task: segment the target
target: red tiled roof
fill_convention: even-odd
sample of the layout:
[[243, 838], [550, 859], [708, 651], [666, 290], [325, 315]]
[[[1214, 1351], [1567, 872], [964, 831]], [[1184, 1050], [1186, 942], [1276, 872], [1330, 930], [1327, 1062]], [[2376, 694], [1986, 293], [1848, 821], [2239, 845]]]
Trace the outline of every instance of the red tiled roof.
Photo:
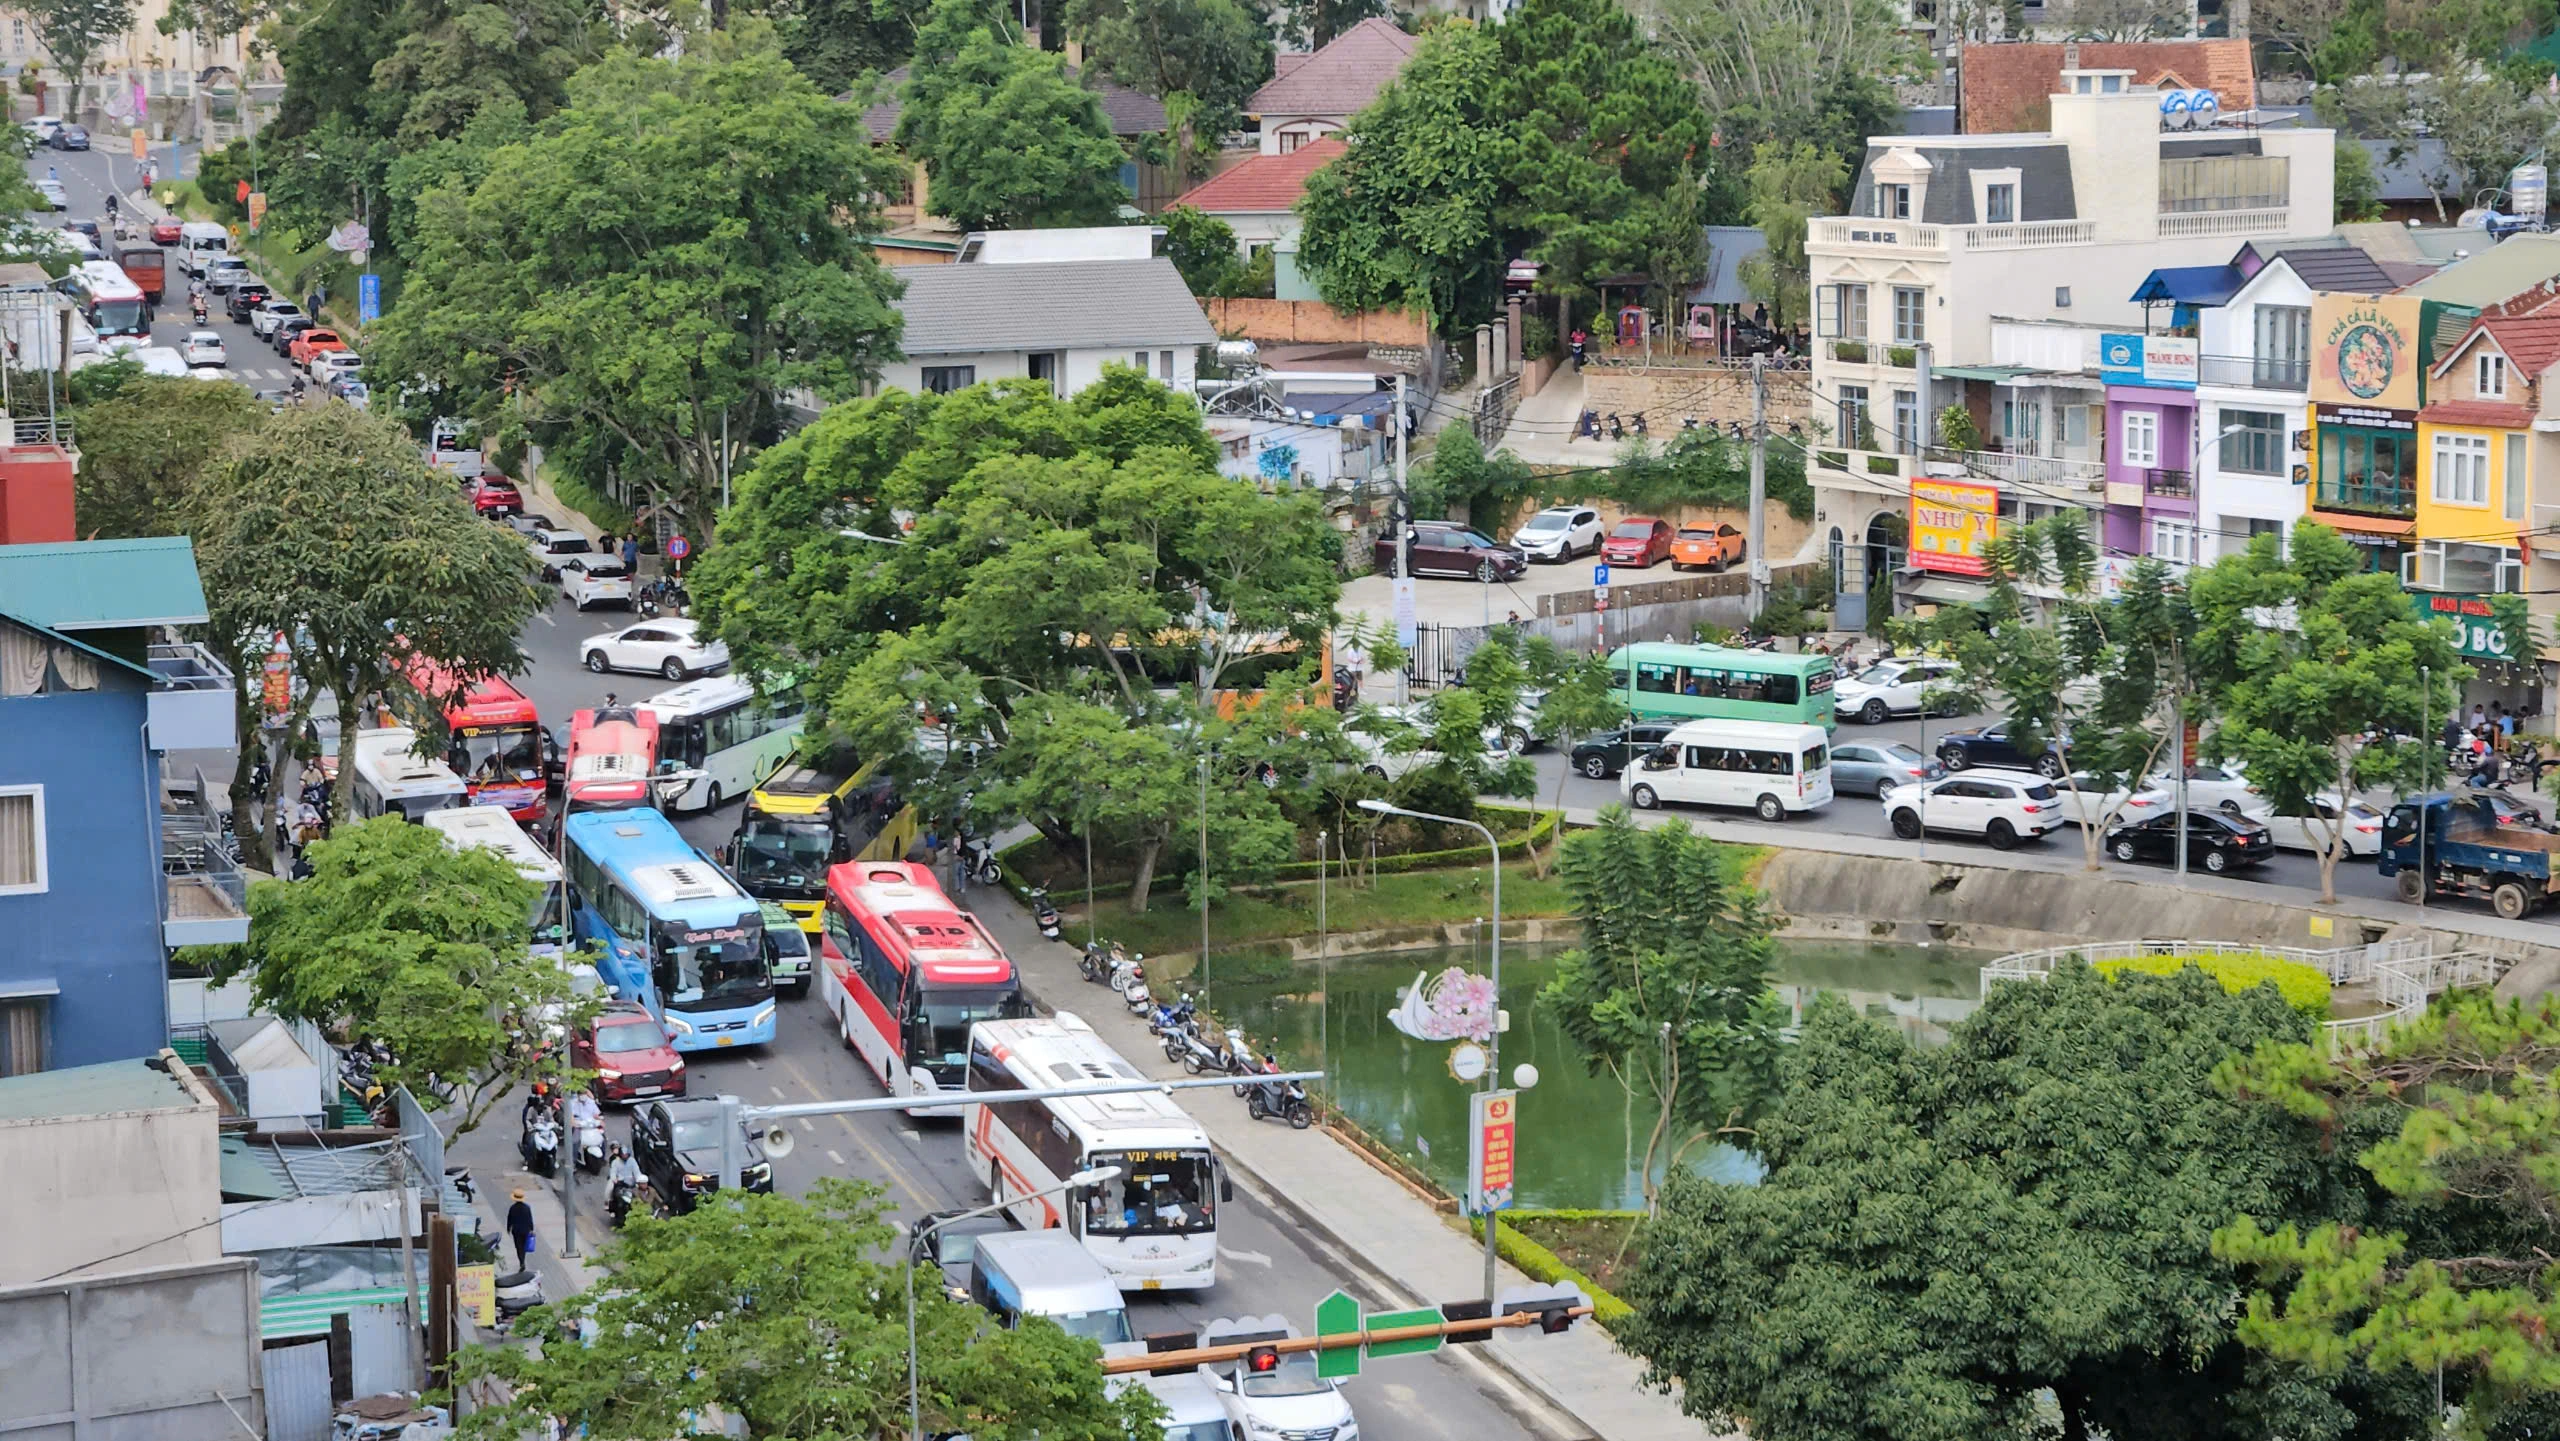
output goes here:
[[2049, 125], [2048, 97], [2060, 91], [2067, 51], [2075, 51], [2077, 68], [2132, 70], [2135, 85], [2157, 85], [2164, 77], [2214, 91], [2225, 113], [2254, 108], [2256, 96], [2249, 40], [2240, 39], [2058, 44], [2010, 43], [1964, 46], [1961, 53], [1962, 108], [1959, 128], [1964, 134], [2042, 130]]
[[2532, 408], [2518, 404], [2462, 400], [2449, 400], [2429, 404], [2419, 412], [2419, 418], [2432, 423], [2513, 429], [2527, 429], [2533, 422]]
[[1370, 18], [1350, 28], [1304, 59], [1276, 68], [1275, 78], [1259, 89], [1246, 103], [1246, 113], [1257, 116], [1318, 115], [1349, 116], [1366, 107], [1398, 72], [1419, 42], [1385, 18]]
[[1178, 203], [1209, 214], [1286, 212], [1294, 207], [1310, 175], [1348, 149], [1342, 141], [1327, 138], [1304, 145], [1289, 155], [1256, 155], [1198, 185], [1180, 197]]

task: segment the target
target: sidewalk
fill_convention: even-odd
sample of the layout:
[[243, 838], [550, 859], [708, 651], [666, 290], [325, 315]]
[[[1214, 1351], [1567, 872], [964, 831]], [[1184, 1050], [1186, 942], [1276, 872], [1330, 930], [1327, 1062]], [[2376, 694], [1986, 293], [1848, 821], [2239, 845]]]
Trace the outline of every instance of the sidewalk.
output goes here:
[[[491, 1121], [452, 1143], [448, 1151], [448, 1163], [469, 1166], [477, 1189], [477, 1207], [484, 1219], [483, 1233], [495, 1244], [501, 1276], [513, 1269], [514, 1253], [504, 1225], [514, 1189], [523, 1189], [535, 1220], [536, 1250], [530, 1265], [542, 1274], [545, 1296], [555, 1302], [589, 1290], [607, 1275], [595, 1262], [595, 1253], [604, 1237], [586, 1217], [579, 1239], [582, 1257], [572, 1259], [563, 1253], [566, 1231], [557, 1177], [546, 1179], [519, 1168], [511, 1113], [494, 1115]], [[604, 1185], [601, 1177], [579, 1177], [580, 1190]]]
[[[1250, 1118], [1242, 1104], [1222, 1090], [1173, 1092], [1173, 1098], [1205, 1127], [1218, 1152], [1282, 1210], [1349, 1253], [1415, 1304], [1478, 1297], [1482, 1290], [1482, 1246], [1407, 1187], [1323, 1130], [1298, 1131]], [[1619, 1350], [1602, 1329], [1587, 1321], [1558, 1336], [1503, 1336], [1472, 1351], [1572, 1419], [1598, 1441], [1646, 1441], [1706, 1433], [1700, 1423], [1684, 1415], [1671, 1397], [1642, 1386], [1643, 1364]], [[1151, 1078], [1181, 1078], [1138, 1018], [1076, 973], [1076, 949], [1043, 939], [1019, 903], [990, 887], [973, 887], [967, 903], [1017, 962], [1027, 989], [1052, 1008], [1072, 1010]], [[1504, 1287], [1531, 1284], [1506, 1264], [1499, 1273]]]
[[1521, 402], [1498, 446], [1531, 463], [1564, 465], [1607, 462], [1615, 452], [1609, 441], [1572, 440], [1572, 431], [1584, 407], [1585, 388], [1583, 375], [1568, 362], [1561, 366], [1541, 389]]

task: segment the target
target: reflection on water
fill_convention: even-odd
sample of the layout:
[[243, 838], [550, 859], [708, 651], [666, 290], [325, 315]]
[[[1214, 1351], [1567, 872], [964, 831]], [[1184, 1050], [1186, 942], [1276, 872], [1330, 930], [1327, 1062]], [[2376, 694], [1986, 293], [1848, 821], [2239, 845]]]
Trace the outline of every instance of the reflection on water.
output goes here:
[[[1465, 1182], [1467, 1091], [1447, 1070], [1448, 1043], [1415, 1042], [1393, 1029], [1385, 1019], [1418, 970], [1428, 975], [1454, 964], [1483, 971], [1481, 951], [1466, 947], [1336, 959], [1325, 973], [1312, 963], [1282, 969], [1256, 981], [1221, 980], [1217, 1005], [1259, 1041], [1276, 1040], [1286, 1063], [1325, 1066], [1340, 1104], [1361, 1126], [1396, 1148], [1453, 1193]], [[1504, 1080], [1521, 1061], [1536, 1064], [1542, 1079], [1521, 1101], [1519, 1204], [1528, 1207], [1626, 1207], [1642, 1204], [1641, 1165], [1653, 1114], [1650, 1100], [1632, 1100], [1612, 1078], [1591, 1074], [1568, 1039], [1535, 1000], [1563, 946], [1506, 946], [1503, 999], [1513, 1022], [1503, 1041]], [[1837, 994], [1924, 1046], [1944, 1043], [1947, 1028], [1978, 1005], [1978, 969], [1987, 956], [1947, 948], [1831, 942], [1780, 942], [1777, 949], [1776, 990], [1799, 1018], [1818, 992]], [[1702, 1143], [1690, 1149], [1685, 1164], [1717, 1179], [1748, 1183], [1760, 1173], [1756, 1159], [1729, 1146]]]

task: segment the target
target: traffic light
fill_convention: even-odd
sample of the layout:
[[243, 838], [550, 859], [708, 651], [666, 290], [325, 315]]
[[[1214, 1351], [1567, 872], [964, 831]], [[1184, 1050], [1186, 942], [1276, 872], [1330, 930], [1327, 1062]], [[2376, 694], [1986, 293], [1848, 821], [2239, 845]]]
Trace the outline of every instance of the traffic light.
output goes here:
[[1268, 1345], [1261, 1345], [1253, 1348], [1247, 1352], [1245, 1360], [1247, 1371], [1258, 1375], [1276, 1373], [1280, 1363], [1280, 1355], [1276, 1348]]
[[1573, 1312], [1578, 1308], [1586, 1308], [1591, 1304], [1580, 1290], [1572, 1286], [1560, 1284], [1511, 1288], [1502, 1292], [1498, 1299], [1497, 1316], [1506, 1316], [1526, 1312], [1537, 1315], [1536, 1327], [1542, 1334], [1556, 1334], [1569, 1330], [1575, 1318]]
[[[1480, 1299], [1440, 1303], [1439, 1310], [1444, 1320], [1451, 1322], [1486, 1319], [1492, 1315], [1491, 1302]], [[1446, 1338], [1449, 1344], [1481, 1344], [1490, 1338], [1490, 1330], [1451, 1334]]]

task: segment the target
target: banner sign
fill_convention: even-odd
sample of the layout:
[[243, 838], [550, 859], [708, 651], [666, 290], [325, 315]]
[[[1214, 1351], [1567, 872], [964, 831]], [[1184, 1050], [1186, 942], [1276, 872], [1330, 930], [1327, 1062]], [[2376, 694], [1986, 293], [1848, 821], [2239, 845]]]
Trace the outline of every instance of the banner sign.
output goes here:
[[2512, 660], [2507, 636], [2497, 622], [2488, 599], [2482, 596], [2431, 592], [2413, 592], [2410, 598], [2419, 620], [2443, 619], [2452, 622], [2455, 646], [2464, 659]]
[[1996, 534], [1999, 490], [1990, 486], [1930, 478], [1915, 478], [1911, 483], [1911, 506], [1909, 530], [1909, 564], [1921, 570], [1977, 576], [1987, 574], [1986, 547]]
[[1467, 1201], [1470, 1212], [1484, 1214], [1509, 1208], [1513, 1200], [1516, 1132], [1516, 1091], [1500, 1090], [1472, 1094]]

